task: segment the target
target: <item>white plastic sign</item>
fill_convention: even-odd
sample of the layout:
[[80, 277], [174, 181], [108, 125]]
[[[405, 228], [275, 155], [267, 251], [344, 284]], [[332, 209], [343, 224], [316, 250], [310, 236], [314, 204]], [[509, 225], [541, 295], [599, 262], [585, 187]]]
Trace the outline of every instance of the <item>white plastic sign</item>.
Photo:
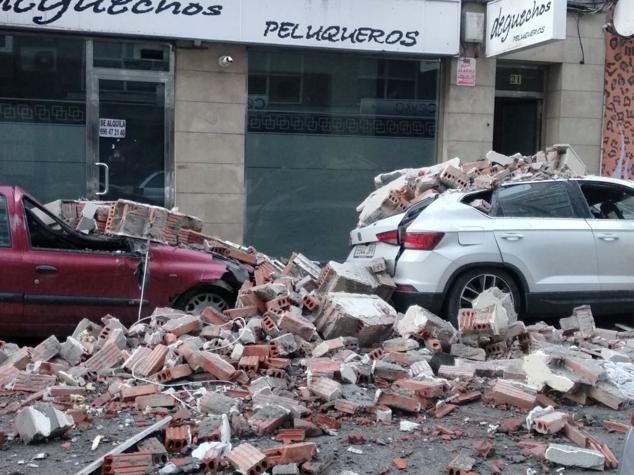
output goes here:
[[125, 138], [126, 134], [126, 119], [119, 119], [99, 118], [99, 137], [112, 138]]
[[486, 56], [489, 57], [556, 40], [565, 39], [566, 35], [566, 12], [567, 4], [566, 0], [495, 0], [487, 3], [486, 50]]
[[457, 71], [457, 77], [456, 82], [457, 86], [468, 86], [472, 87], [476, 85], [476, 58], [461, 57], [458, 58]]
[[458, 54], [461, 0], [213, 0], [209, 1], [189, 0], [3, 0], [0, 12], [0, 25], [15, 27], [144, 36], [295, 46], [450, 55]]

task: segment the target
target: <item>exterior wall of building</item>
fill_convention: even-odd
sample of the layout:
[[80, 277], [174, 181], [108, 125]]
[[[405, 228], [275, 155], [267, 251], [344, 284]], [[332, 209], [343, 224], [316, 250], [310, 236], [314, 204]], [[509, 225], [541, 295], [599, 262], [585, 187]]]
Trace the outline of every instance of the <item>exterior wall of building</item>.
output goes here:
[[[443, 99], [442, 119], [439, 149], [439, 160], [443, 161], [458, 156], [468, 161], [480, 158], [492, 147], [495, 94], [495, 72], [498, 61], [544, 65], [546, 70], [543, 122], [543, 145], [558, 143], [570, 143], [583, 159], [591, 173], [598, 173], [600, 161], [605, 47], [602, 27], [606, 21], [606, 14], [586, 15], [580, 17], [579, 29], [584, 52], [584, 61], [581, 65], [582, 56], [577, 29], [577, 14], [568, 14], [567, 25], [567, 36], [565, 40], [490, 59], [484, 58], [484, 45], [476, 51], [466, 50], [464, 54], [477, 57], [477, 81], [475, 87], [456, 87], [457, 59], [447, 59]], [[485, 11], [485, 6], [478, 4], [464, 4], [464, 11]]]
[[[176, 47], [175, 84], [175, 136], [174, 140], [175, 172], [175, 202], [181, 211], [200, 217], [206, 225], [204, 231], [237, 242], [242, 242], [245, 224], [245, 189], [244, 170], [247, 87], [247, 52], [244, 46], [213, 44], [193, 49], [190, 44]], [[231, 56], [235, 61], [228, 67], [224, 68], [219, 65], [218, 58], [224, 55]]]
[[[449, 58], [444, 61], [444, 81], [442, 93], [438, 149], [439, 161], [445, 161], [455, 157], [459, 157], [466, 161], [472, 161], [481, 158], [487, 151], [491, 150], [493, 137], [493, 125], [495, 90], [495, 74], [496, 62], [495, 58], [489, 59], [484, 58], [484, 44], [480, 47], [476, 46], [470, 47], [461, 54], [476, 58], [476, 86], [472, 87], [457, 86], [456, 81], [458, 58]], [[462, 12], [485, 12], [487, 5], [472, 3], [464, 3]]]

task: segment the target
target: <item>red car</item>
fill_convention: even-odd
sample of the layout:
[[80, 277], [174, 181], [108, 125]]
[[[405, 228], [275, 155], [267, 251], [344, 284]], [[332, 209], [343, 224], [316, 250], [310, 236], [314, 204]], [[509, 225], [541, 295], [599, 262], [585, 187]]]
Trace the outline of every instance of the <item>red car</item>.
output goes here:
[[[0, 186], [0, 335], [38, 336], [69, 333], [83, 316], [96, 321], [106, 314], [117, 316], [126, 324], [134, 322], [138, 316], [145, 259], [145, 253], [134, 249], [132, 240], [118, 237], [90, 236], [75, 231], [46, 209], [19, 187]], [[233, 304], [239, 288], [248, 275], [248, 268], [210, 253], [152, 243], [150, 247], [142, 309], [143, 316], [150, 314], [156, 306], [171, 306], [198, 313], [208, 305], [221, 310]]]

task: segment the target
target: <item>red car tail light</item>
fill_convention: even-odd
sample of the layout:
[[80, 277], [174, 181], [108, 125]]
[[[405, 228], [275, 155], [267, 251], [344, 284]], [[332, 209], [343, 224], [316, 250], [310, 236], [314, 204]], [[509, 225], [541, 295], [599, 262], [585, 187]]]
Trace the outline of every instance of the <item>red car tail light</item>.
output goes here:
[[634, 410], [631, 417], [631, 424], [634, 428]]
[[440, 241], [444, 235], [444, 233], [436, 232], [424, 232], [420, 233], [412, 232], [406, 232], [404, 239], [404, 246], [406, 249], [429, 250], [433, 250]]
[[388, 231], [380, 233], [376, 235], [378, 241], [383, 242], [388, 244], [397, 245], [398, 243], [398, 232], [395, 230], [391, 231]]

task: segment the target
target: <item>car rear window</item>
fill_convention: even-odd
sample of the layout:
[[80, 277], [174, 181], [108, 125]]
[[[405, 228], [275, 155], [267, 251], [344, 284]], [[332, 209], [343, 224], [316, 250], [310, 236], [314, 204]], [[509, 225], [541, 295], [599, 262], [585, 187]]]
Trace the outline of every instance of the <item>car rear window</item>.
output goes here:
[[4, 196], [0, 195], [0, 247], [9, 247], [10, 245], [9, 223], [6, 199]]
[[504, 186], [497, 189], [493, 196], [491, 216], [498, 217], [558, 218], [575, 218], [576, 214], [565, 182], [551, 182], [538, 183], [521, 183], [509, 186]]

